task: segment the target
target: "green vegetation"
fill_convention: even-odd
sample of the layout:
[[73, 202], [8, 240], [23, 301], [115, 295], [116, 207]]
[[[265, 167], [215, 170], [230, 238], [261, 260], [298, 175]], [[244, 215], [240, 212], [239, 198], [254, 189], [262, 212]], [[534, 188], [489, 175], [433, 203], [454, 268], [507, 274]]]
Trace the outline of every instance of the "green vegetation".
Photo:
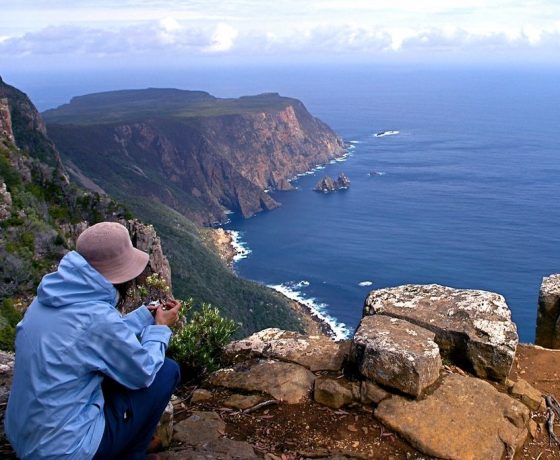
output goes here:
[[43, 115], [48, 124], [68, 123], [80, 125], [98, 124], [140, 120], [150, 117], [178, 117], [183, 118], [216, 116], [281, 110], [293, 101], [288, 98], [282, 97], [275, 93], [270, 93], [233, 99], [220, 99], [201, 91], [189, 91], [174, 89], [151, 89], [114, 91], [87, 95], [73, 98], [71, 102], [56, 109], [46, 111]]
[[169, 355], [179, 363], [184, 370], [183, 375], [184, 380], [199, 378], [218, 369], [220, 365], [220, 359], [224, 346], [228, 344], [237, 327], [234, 321], [223, 318], [220, 313], [219, 309], [204, 303], [199, 311], [193, 312], [184, 326], [174, 333], [169, 348]]
[[22, 315], [15, 307], [13, 299], [7, 298], [0, 303], [0, 350], [7, 351], [14, 351], [15, 337], [15, 329], [18, 322], [22, 319]]
[[239, 324], [235, 337], [241, 337], [268, 327], [276, 327], [303, 332], [303, 326], [284, 297], [270, 289], [257, 283], [237, 277], [231, 270], [226, 267], [216, 254], [207, 247], [198, 228], [182, 215], [166, 206], [148, 200], [129, 198], [127, 204], [137, 216], [146, 222], [151, 222], [162, 240], [163, 249], [171, 264], [173, 280], [173, 291], [178, 298], [193, 298], [195, 310], [205, 303], [219, 306], [223, 315]]

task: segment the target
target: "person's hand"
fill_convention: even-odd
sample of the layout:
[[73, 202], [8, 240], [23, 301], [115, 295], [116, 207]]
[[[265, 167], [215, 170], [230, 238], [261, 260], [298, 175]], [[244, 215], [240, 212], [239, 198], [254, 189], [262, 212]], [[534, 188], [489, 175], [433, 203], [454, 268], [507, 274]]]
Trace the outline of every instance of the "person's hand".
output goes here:
[[165, 303], [158, 307], [155, 314], [155, 325], [163, 325], [172, 326], [178, 321], [181, 304], [175, 300], [166, 300]]

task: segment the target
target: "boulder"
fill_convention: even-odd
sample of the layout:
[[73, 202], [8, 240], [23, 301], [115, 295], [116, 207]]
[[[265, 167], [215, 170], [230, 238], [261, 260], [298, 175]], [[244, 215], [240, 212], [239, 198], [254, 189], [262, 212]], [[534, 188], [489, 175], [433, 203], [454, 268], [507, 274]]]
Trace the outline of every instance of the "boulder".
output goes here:
[[364, 315], [378, 314], [403, 319], [429, 330], [435, 333], [435, 340], [441, 351], [442, 355], [461, 367], [465, 367], [479, 377], [502, 381], [507, 378], [513, 362], [518, 341], [517, 329], [511, 318], [510, 309], [501, 295], [485, 291], [458, 289], [434, 285], [408, 285], [372, 291], [367, 297], [364, 307]]
[[351, 182], [349, 178], [342, 171], [339, 176], [336, 182], [337, 182], [338, 189], [346, 189], [350, 187]]
[[211, 400], [213, 396], [211, 392], [205, 389], [197, 389], [193, 391], [191, 398], [191, 403], [196, 404], [196, 403], [205, 402]]
[[259, 395], [248, 395], [234, 394], [224, 401], [224, 406], [230, 408], [241, 410], [244, 410], [253, 407], [259, 403], [264, 401], [263, 397]]
[[360, 387], [360, 401], [364, 404], [378, 404], [382, 401], [392, 396], [392, 394], [388, 392], [379, 386], [372, 382], [362, 381]]
[[336, 379], [325, 377], [320, 377], [316, 379], [314, 389], [314, 398], [316, 402], [325, 405], [334, 409], [338, 409], [353, 402], [352, 384], [341, 379]]
[[424, 453], [435, 457], [456, 460], [501, 460], [507, 448], [509, 454], [520, 448], [527, 438], [530, 412], [526, 406], [506, 395], [498, 392], [491, 384], [479, 379], [450, 373], [435, 391], [423, 400], [412, 401], [398, 396], [382, 401], [374, 413], [383, 423], [406, 438], [412, 445]]
[[559, 320], [560, 314], [560, 273], [543, 278], [539, 294], [538, 307], [536, 338], [536, 344], [546, 348], [552, 348], [556, 349], [560, 348], [560, 324]]
[[184, 445], [200, 445], [219, 438], [224, 434], [226, 425], [219, 415], [214, 412], [195, 411], [190, 417], [174, 425], [174, 432], [173, 439], [178, 442]]
[[162, 452], [159, 455], [162, 460], [257, 460], [262, 457], [257, 456], [253, 448], [249, 443], [225, 438], [220, 438], [195, 446], [190, 446], [180, 449], [176, 449], [172, 452]]
[[442, 364], [439, 349], [434, 340], [434, 333], [403, 320], [382, 315], [364, 316], [353, 338], [351, 356], [363, 376], [379, 383], [417, 397], [438, 379]]
[[534, 411], [540, 410], [544, 411], [546, 408], [546, 404], [542, 392], [532, 386], [524, 379], [518, 379], [518, 381], [513, 383], [509, 391], [511, 395], [519, 399], [530, 409]]
[[315, 375], [302, 366], [295, 364], [269, 360], [252, 363], [241, 363], [231, 368], [222, 369], [210, 375], [208, 381], [212, 385], [237, 390], [260, 392], [266, 393], [278, 400], [292, 404], [301, 403], [310, 395], [315, 379]]
[[180, 459], [185, 460], [246, 460], [259, 458], [255, 453], [253, 448], [249, 443], [224, 438], [226, 425], [217, 413], [196, 411], [189, 418], [180, 422], [175, 425], [173, 439], [180, 445], [171, 452], [163, 452], [159, 454], [162, 460]]
[[162, 448], [166, 448], [170, 446], [171, 440], [173, 436], [173, 421], [174, 409], [171, 400], [167, 405], [157, 425], [155, 435], [160, 439]]
[[255, 357], [261, 357], [297, 363], [313, 371], [339, 371], [348, 355], [350, 342], [336, 342], [325, 336], [310, 336], [274, 328], [269, 328], [256, 333], [244, 339], [232, 342], [225, 349], [225, 356], [233, 361]]

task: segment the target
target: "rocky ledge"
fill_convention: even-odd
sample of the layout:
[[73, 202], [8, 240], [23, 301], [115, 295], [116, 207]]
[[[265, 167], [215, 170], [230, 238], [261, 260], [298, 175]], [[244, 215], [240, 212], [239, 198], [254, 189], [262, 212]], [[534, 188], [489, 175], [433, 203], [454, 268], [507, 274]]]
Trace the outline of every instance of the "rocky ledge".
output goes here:
[[536, 337], [536, 344], [548, 348], [560, 348], [560, 274], [556, 274], [543, 278], [541, 286], [539, 296]]

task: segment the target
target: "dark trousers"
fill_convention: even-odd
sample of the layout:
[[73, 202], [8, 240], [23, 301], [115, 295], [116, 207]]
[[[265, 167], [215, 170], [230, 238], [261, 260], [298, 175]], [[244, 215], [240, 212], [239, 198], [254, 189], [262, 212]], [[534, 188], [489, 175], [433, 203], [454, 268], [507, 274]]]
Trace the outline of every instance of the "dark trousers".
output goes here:
[[154, 381], [149, 387], [138, 390], [131, 390], [107, 378], [103, 382], [102, 386], [105, 402], [104, 412], [106, 425], [102, 440], [93, 460], [108, 460], [112, 459], [125, 460], [136, 460], [145, 458], [147, 448], [150, 442], [158, 422], [168, 402], [180, 379], [180, 372], [177, 363], [170, 359], [166, 358]]

